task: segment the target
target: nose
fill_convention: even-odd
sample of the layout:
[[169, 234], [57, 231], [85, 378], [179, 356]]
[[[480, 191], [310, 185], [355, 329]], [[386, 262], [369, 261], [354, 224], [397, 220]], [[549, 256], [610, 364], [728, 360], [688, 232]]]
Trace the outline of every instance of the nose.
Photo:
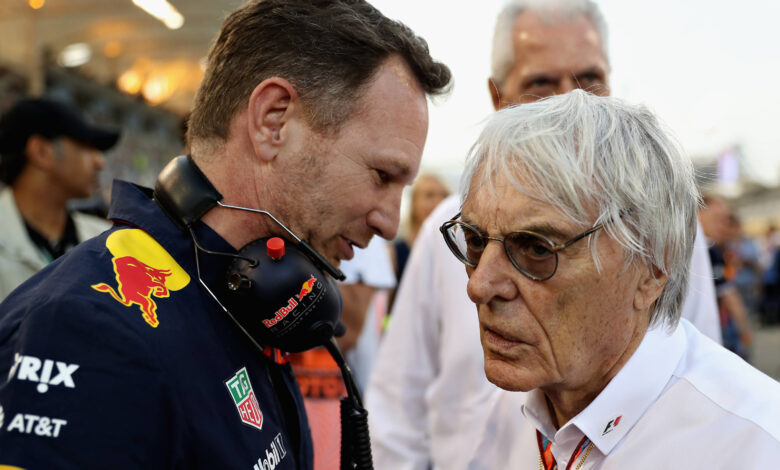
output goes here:
[[520, 275], [508, 259], [501, 243], [491, 239], [487, 245], [476, 267], [467, 269], [469, 280], [467, 286], [467, 292], [470, 299], [476, 304], [485, 304], [496, 298], [510, 300], [518, 296], [518, 289], [514, 282], [515, 277]]
[[94, 165], [97, 170], [101, 170], [104, 168], [105, 164], [105, 158], [102, 152], [96, 150], [93, 154], [93, 159]]
[[569, 75], [564, 75], [561, 79], [556, 94], [564, 94], [580, 88], [581, 88], [575, 76]]
[[383, 199], [381, 199], [378, 205], [368, 213], [367, 220], [368, 226], [378, 235], [388, 240], [394, 239], [398, 231], [400, 216], [400, 206], [403, 187], [398, 185], [400, 187], [390, 189]]

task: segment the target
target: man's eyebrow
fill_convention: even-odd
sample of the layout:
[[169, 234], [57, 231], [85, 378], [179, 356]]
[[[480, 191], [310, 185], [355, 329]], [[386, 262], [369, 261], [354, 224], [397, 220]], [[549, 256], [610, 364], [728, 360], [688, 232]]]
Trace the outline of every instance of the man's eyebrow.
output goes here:
[[384, 171], [394, 179], [407, 182], [407, 184], [411, 184], [414, 175], [411, 166], [400, 158], [388, 157], [379, 159], [379, 160], [375, 166], [378, 170]]
[[461, 213], [460, 217], [459, 218], [460, 220], [473, 228], [483, 235], [487, 235], [487, 232], [469, 218]]
[[562, 240], [567, 238], [568, 234], [563, 232], [558, 228], [549, 223], [545, 222], [537, 222], [527, 226], [525, 226], [519, 229], [520, 230], [533, 232], [547, 237], [553, 239]]
[[[562, 231], [558, 228], [547, 222], [537, 222], [526, 226], [516, 227], [502, 235], [502, 236], [508, 233], [522, 231], [529, 231], [556, 240], [564, 240], [570, 238], [569, 234]], [[461, 215], [460, 219], [481, 233], [487, 234], [487, 232], [481, 228], [478, 224], [476, 224], [470, 219], [467, 216]]]
[[599, 66], [594, 65], [586, 68], [582, 70], [576, 72], [575, 75], [577, 77], [589, 74], [594, 74], [604, 76], [605, 74], [605, 70]]
[[523, 86], [526, 86], [532, 82], [539, 80], [543, 80], [547, 81], [552, 82], [559, 80], [558, 76], [553, 74], [542, 72], [534, 73], [530, 74], [523, 78], [522, 83]]
[[461, 221], [469, 225], [476, 227], [478, 227], [469, 217], [464, 215], [461, 213], [459, 217]]

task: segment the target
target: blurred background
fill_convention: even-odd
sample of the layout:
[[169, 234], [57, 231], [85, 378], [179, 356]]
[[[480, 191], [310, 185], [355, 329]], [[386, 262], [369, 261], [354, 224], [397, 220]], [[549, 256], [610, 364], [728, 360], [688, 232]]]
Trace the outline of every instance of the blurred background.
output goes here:
[[[774, 79], [780, 74], [780, 31], [772, 23], [780, 14], [780, 4], [761, 0], [745, 0], [737, 7], [731, 2], [698, 0], [638, 2], [598, 0], [609, 26], [608, 49], [611, 57], [613, 95], [651, 107], [672, 128], [698, 167], [702, 185], [728, 196], [748, 233], [758, 235], [780, 219], [780, 133], [776, 131], [780, 98]], [[235, 0], [0, 0], [0, 112], [22, 95], [45, 95], [76, 104], [94, 120], [122, 127], [123, 139], [110, 155], [103, 175], [104, 189], [115, 176], [150, 185], [161, 165], [181, 151], [181, 138], [192, 96], [201, 78], [207, 50], [225, 15], [240, 3]], [[455, 190], [466, 153], [491, 109], [486, 82], [489, 75], [489, 54], [493, 22], [504, 1], [452, 2], [441, 0], [377, 0], [373, 3], [387, 15], [404, 21], [427, 40], [434, 55], [454, 69], [455, 85], [452, 94], [431, 104], [430, 130], [422, 169], [442, 175]]]
[[[702, 189], [725, 196], [741, 225], [740, 230], [760, 247], [779, 242], [769, 229], [780, 224], [780, 118], [780, 94], [775, 83], [780, 71], [780, 31], [774, 23], [780, 15], [780, 3], [763, 0], [743, 0], [737, 4], [720, 0], [666, 0], [644, 1], [598, 0], [609, 27], [608, 46], [612, 69], [612, 95], [652, 108], [673, 130], [696, 165]], [[110, 180], [117, 177], [151, 186], [160, 168], [183, 149], [182, 138], [192, 97], [201, 78], [208, 48], [225, 15], [243, 1], [231, 0], [0, 0], [0, 113], [22, 96], [47, 96], [79, 106], [94, 121], [122, 128], [122, 141], [108, 153], [98, 201], [79, 201], [84, 207], [109, 199]], [[430, 128], [422, 165], [425, 172], [437, 174], [455, 191], [466, 153], [492, 109], [487, 88], [493, 25], [503, 1], [457, 2], [438, 0], [377, 0], [372, 3], [389, 16], [401, 20], [426, 39], [434, 56], [452, 67], [456, 84], [451, 94], [430, 104]], [[780, 335], [771, 346], [780, 351]], [[408, 196], [401, 210], [408, 211]], [[780, 377], [780, 370], [769, 372]]]

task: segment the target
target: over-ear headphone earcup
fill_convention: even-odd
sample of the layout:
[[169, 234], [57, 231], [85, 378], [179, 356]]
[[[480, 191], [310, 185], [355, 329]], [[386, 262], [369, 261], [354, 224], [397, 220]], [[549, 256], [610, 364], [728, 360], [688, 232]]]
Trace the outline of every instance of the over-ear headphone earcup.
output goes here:
[[[225, 275], [221, 298], [227, 308], [241, 325], [258, 343], [290, 352], [299, 352], [324, 344], [334, 333], [343, 328], [339, 320], [342, 308], [342, 299], [336, 282], [315, 265], [311, 260], [292, 243], [285, 242], [284, 253], [278, 257], [279, 252], [272, 253], [275, 258], [269, 257], [268, 238], [253, 241], [238, 253], [244, 259], [236, 258], [230, 265]], [[246, 259], [257, 260], [256, 264]]]

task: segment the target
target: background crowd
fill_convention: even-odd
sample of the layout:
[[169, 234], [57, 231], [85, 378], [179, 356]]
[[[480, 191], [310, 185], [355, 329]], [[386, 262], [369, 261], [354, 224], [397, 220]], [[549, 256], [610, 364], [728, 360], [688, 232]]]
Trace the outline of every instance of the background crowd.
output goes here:
[[[12, 213], [16, 204], [22, 224], [0, 226], [0, 286], [0, 301], [22, 281], [81, 242], [107, 227], [102, 220], [111, 197], [108, 188], [113, 177], [151, 186], [167, 158], [187, 152], [183, 140], [188, 116], [172, 106], [156, 103], [139, 92], [131, 94], [112, 83], [107, 85], [82, 70], [59, 66], [52, 56], [44, 55], [37, 78], [5, 61], [0, 47], [0, 153], [3, 182], [3, 210]], [[459, 207], [462, 188], [458, 186], [462, 155], [457, 155], [450, 167], [422, 164], [422, 172], [404, 192], [401, 229], [394, 240], [375, 239], [364, 249], [356, 249], [354, 258], [341, 264], [347, 277], [341, 284], [347, 333], [339, 340], [369, 406], [394, 393], [386, 389], [391, 368], [406, 355], [421, 363], [419, 370], [400, 366], [419, 387], [419, 396], [410, 397], [411, 407], [433, 399], [442, 403], [440, 410], [427, 409], [414, 417], [422, 432], [435, 433], [437, 424], [444, 427], [448, 406], [461, 412], [483, 397], [484, 376], [467, 394], [454, 386], [437, 382], [444, 375], [467, 375], [444, 345], [461, 342], [456, 334], [446, 331], [444, 315], [414, 320], [429, 330], [410, 332], [416, 324], [404, 319], [428, 308], [447, 310], [461, 300], [440, 284], [433, 284], [435, 292], [422, 292], [430, 286], [419, 281], [423, 269], [448, 270], [453, 265], [439, 264], [429, 244], [442, 241], [438, 229], [442, 218], [456, 215], [450, 208]], [[716, 298], [719, 333], [704, 332], [775, 380], [780, 379], [780, 181], [768, 185], [745, 181], [741, 191], [736, 191], [726, 160], [735, 156], [729, 152], [721, 161], [694, 161], [703, 202], [698, 217], [712, 272], [693, 271], [693, 285], [712, 284]], [[511, 56], [505, 79], [512, 80], [511, 72], [526, 64], [548, 68], [531, 82], [532, 92], [515, 96], [503, 92], [507, 81], [487, 80], [495, 110], [527, 100], [581, 88], [597, 94], [609, 95], [609, 64], [605, 44], [607, 37], [599, 16], [585, 16], [586, 25], [573, 28], [570, 18], [560, 24], [543, 21], [543, 28], [572, 28], [559, 35], [546, 30], [541, 46], [526, 55]], [[322, 348], [293, 356], [292, 363], [300, 385], [314, 437], [315, 469], [324, 470], [338, 466], [338, 439], [328, 431], [338, 424], [338, 399], [345, 394], [338, 369]], [[43, 118], [20, 124], [18, 107], [32, 97], [42, 97]], [[425, 454], [453, 460], [473, 448], [441, 447], [423, 441], [417, 443]], [[431, 365], [397, 339], [404, 334], [427, 344]], [[567, 50], [566, 33], [596, 41], [591, 49]], [[87, 177], [68, 174], [76, 159], [91, 161]], [[80, 232], [81, 212], [91, 213], [94, 229], [88, 234]], [[26, 260], [17, 260], [22, 245], [8, 242], [28, 238], [23, 245], [33, 247]], [[397, 316], [399, 320], [392, 346], [383, 347]], [[573, 58], [592, 60], [583, 70], [574, 70]], [[503, 40], [510, 47], [510, 35], [500, 36], [498, 24], [494, 48]], [[393, 449], [380, 449], [379, 457], [393, 461]], [[377, 406], [378, 416], [405, 419]], [[553, 74], [557, 66], [567, 70], [557, 82]], [[414, 264], [414, 247], [422, 244], [421, 253]], [[539, 23], [528, 27], [531, 37], [539, 31]], [[438, 223], [423, 224], [433, 212]], [[379, 431], [379, 439], [392, 442], [392, 438]], [[404, 288], [413, 299], [399, 297]], [[50, 124], [57, 112], [65, 116]], [[405, 404], [408, 397], [394, 397]], [[454, 429], [438, 429], [445, 435]], [[11, 141], [24, 134], [24, 141]]]

